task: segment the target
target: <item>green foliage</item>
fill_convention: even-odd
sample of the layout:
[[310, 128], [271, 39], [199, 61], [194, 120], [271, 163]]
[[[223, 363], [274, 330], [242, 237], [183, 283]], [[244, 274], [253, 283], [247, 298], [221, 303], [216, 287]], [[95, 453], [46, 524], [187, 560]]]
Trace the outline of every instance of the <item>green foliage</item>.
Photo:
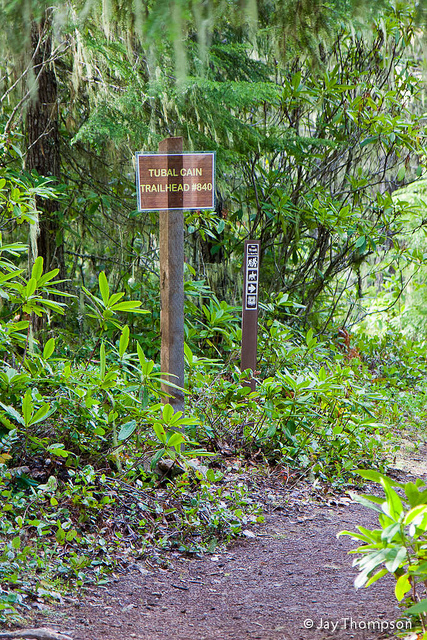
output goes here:
[[[241, 533], [243, 524], [260, 519], [258, 506], [250, 501], [247, 489], [197, 458], [228, 453], [282, 464], [315, 482], [348, 483], [360, 465], [384, 468], [383, 421], [397, 425], [401, 405], [414, 393], [424, 372], [425, 344], [414, 344], [394, 332], [378, 338], [360, 333], [354, 349], [344, 348], [335, 335], [323, 337], [329, 326], [346, 327], [383, 302], [397, 310], [389, 325], [398, 328], [405, 285], [418, 269], [420, 291], [425, 257], [419, 235], [424, 227], [422, 208], [406, 191], [393, 198], [392, 192], [422, 174], [425, 161], [423, 101], [415, 3], [362, 3], [367, 17], [365, 27], [347, 20], [356, 3], [259, 2], [257, 16], [234, 3], [213, 2], [175, 3], [172, 10], [163, 2], [124, 4], [88, 2], [53, 5], [46, 21], [45, 3], [29, 3], [27, 19], [42, 20], [44, 42], [54, 39], [49, 65], [57, 81], [62, 183], [24, 172], [21, 164], [29, 152], [19, 117], [28, 98], [37, 106], [33, 67], [15, 53], [22, 48], [34, 57], [28, 30], [24, 46], [9, 48], [3, 59], [1, 120], [6, 132], [0, 139], [0, 460], [0, 577], [6, 586], [0, 593], [0, 617], [25, 605], [26, 596], [55, 597], [55, 580], [102, 581], [117, 559], [172, 548], [190, 552], [210, 548]], [[139, 215], [135, 209], [133, 154], [136, 149], [156, 150], [159, 139], [182, 134], [186, 150], [208, 149], [217, 151], [217, 210], [185, 213], [186, 413], [174, 412], [161, 388], [157, 214]], [[260, 327], [256, 393], [244, 384], [249, 372], [239, 372], [243, 240], [261, 237]], [[37, 254], [37, 223], [54, 226], [52, 249], [59, 267], [43, 273], [45, 256]], [[0, 9], [12, 30], [25, 27], [15, 2]], [[399, 583], [399, 596], [419, 578], [409, 562]], [[404, 510], [389, 488], [387, 494], [395, 524]], [[418, 511], [403, 527], [422, 529], [425, 517]], [[31, 267], [26, 266], [27, 223], [30, 227]], [[55, 199], [58, 208], [49, 218], [42, 204]], [[382, 561], [403, 563], [402, 550]], [[40, 572], [49, 579], [51, 587], [38, 585]], [[378, 543], [395, 541], [390, 531]], [[42, 317], [45, 329], [32, 334]]]
[[187, 346], [187, 361], [193, 364], [188, 380], [192, 394], [189, 400], [191, 408], [199, 418], [199, 423], [192, 428], [193, 437], [214, 450], [227, 446], [243, 453], [259, 450], [272, 462], [282, 462], [294, 468], [303, 469], [309, 476], [340, 483], [347, 482], [361, 464], [381, 465], [385, 436], [382, 424], [375, 418], [382, 403], [382, 395], [369, 388], [368, 378], [357, 367], [342, 363], [342, 356], [319, 341], [310, 329], [301, 341], [276, 320], [261, 337], [264, 348], [265, 369], [271, 370], [270, 357], [281, 364], [280, 369], [259, 381], [255, 393], [243, 384], [247, 374], [238, 372], [212, 371], [210, 362], [196, 361]]
[[193, 304], [190, 308], [191, 316], [186, 322], [186, 340], [190, 345], [194, 345], [201, 352], [205, 353], [209, 356], [217, 356], [224, 357], [224, 353], [233, 351], [238, 343], [240, 334], [241, 310], [240, 308], [230, 305], [225, 301], [219, 301], [210, 291], [209, 304], [202, 304], [200, 309]]
[[142, 305], [140, 301], [124, 301], [121, 299], [125, 296], [125, 292], [120, 292], [110, 295], [108, 282], [105, 273], [101, 272], [99, 275], [99, 289], [101, 294], [100, 298], [91, 293], [86, 287], [81, 287], [92, 303], [89, 307], [91, 313], [87, 313], [88, 317], [95, 319], [98, 326], [98, 331], [102, 333], [106, 332], [111, 325], [117, 328], [121, 329], [121, 324], [112, 318], [118, 313], [134, 313], [145, 314], [150, 312], [138, 308]]
[[[66, 250], [66, 265], [79, 295], [83, 286], [93, 296], [92, 283], [101, 271], [114, 291], [137, 294], [144, 308], [156, 312], [156, 215], [147, 215], [140, 224], [135, 209], [132, 157], [136, 149], [154, 150], [165, 135], [183, 135], [188, 149], [212, 149], [218, 151], [217, 211], [188, 213], [187, 258], [201, 280], [213, 265], [225, 267], [212, 287], [220, 304], [236, 300], [241, 279], [238, 275], [243, 240], [251, 235], [263, 238], [263, 287], [267, 295], [286, 293], [299, 308], [293, 308], [299, 322], [325, 329], [336, 312], [343, 318], [362, 306], [363, 287], [372, 287], [378, 259], [386, 254], [396, 271], [397, 254], [411, 265], [416, 259], [399, 238], [413, 204], [390, 193], [422, 173], [424, 150], [419, 49], [416, 19], [421, 3], [376, 3], [374, 9], [365, 2], [329, 3], [327, 8], [315, 0], [304, 0], [295, 8], [292, 2], [257, 2], [257, 16], [231, 3], [175, 3], [173, 11], [166, 10], [162, 3], [142, 3], [136, 14], [130, 5], [70, 4], [65, 11], [53, 3], [53, 38], [58, 37], [56, 69], [64, 183], [51, 192], [46, 178], [37, 178], [37, 199], [61, 195], [57, 244]], [[20, 209], [23, 197], [35, 211], [37, 202], [21, 176], [9, 185], [11, 170], [5, 170], [4, 196], [10, 207]], [[11, 51], [5, 64], [15, 72], [4, 74], [9, 111], [18, 119], [20, 65]], [[152, 345], [152, 358], [158, 346], [158, 317], [133, 319], [134, 329]], [[25, 156], [25, 139], [4, 137], [5, 166], [19, 166], [18, 152]], [[106, 298], [91, 299], [92, 321], [112, 323]], [[365, 26], [351, 22], [361, 5], [367, 17]], [[41, 20], [44, 6], [30, 3], [28, 10]], [[31, 71], [24, 70], [31, 86], [23, 101], [34, 95]], [[21, 24], [11, 4], [6, 14]], [[96, 68], [99, 76], [95, 92], [92, 71]], [[72, 314], [76, 325], [82, 308]], [[312, 67], [313, 56], [318, 61], [315, 74]], [[397, 273], [393, 288], [400, 288]]]
[[[242, 240], [251, 235], [263, 238], [263, 278], [266, 291], [292, 295], [292, 302], [301, 305], [295, 314], [303, 321], [325, 327], [332, 321], [331, 310], [338, 300], [343, 318], [355, 304], [353, 292], [363, 266], [372, 264], [383, 253], [392, 254], [409, 204], [392, 198], [389, 191], [414, 177], [424, 156], [422, 128], [418, 105], [421, 90], [411, 38], [414, 34], [414, 19], [411, 7], [388, 8], [366, 29], [336, 28], [328, 45], [323, 47], [323, 60], [315, 74], [302, 56], [293, 66], [277, 62], [277, 48], [270, 13], [260, 12], [259, 30], [254, 40], [225, 19], [222, 27], [209, 33], [209, 46], [203, 52], [195, 42], [200, 34], [196, 28], [182, 46], [188, 61], [188, 74], [176, 82], [173, 44], [160, 47], [156, 79], [132, 63], [135, 57], [149, 58], [142, 44], [130, 52], [125, 43], [110, 40], [100, 30], [93, 29], [88, 42], [82, 37], [98, 67], [117, 89], [103, 91], [93, 103], [91, 113], [77, 133], [75, 144], [92, 143], [105, 153], [113, 138], [118, 148], [145, 146], [154, 150], [159, 139], [171, 131], [184, 136], [189, 148], [217, 150], [218, 168], [218, 211], [214, 214], [188, 213], [188, 254], [194, 256], [192, 263], [225, 264], [228, 270], [224, 276], [226, 288], [230, 294], [240, 265]], [[292, 8], [279, 7], [273, 15], [280, 23]], [[145, 235], [151, 234], [151, 219], [145, 223]], [[377, 189], [379, 180], [393, 188]], [[90, 201], [84, 206], [92, 211], [92, 185]], [[218, 304], [224, 304], [215, 286]], [[118, 208], [110, 197], [108, 207]], [[211, 323], [211, 309], [205, 319]]]
[[416, 341], [389, 326], [381, 335], [370, 335], [361, 331], [356, 337], [356, 343], [363, 354], [363, 358], [365, 363], [374, 377], [377, 384], [404, 390], [408, 388], [413, 388], [415, 384], [423, 381], [426, 373], [426, 344], [424, 340]]
[[151, 561], [163, 562], [157, 550], [176, 549], [186, 553], [195, 553], [204, 550], [213, 551], [218, 544], [240, 534], [247, 523], [263, 521], [259, 507], [248, 495], [248, 489], [241, 483], [238, 487], [221, 482], [222, 474], [218, 473], [207, 481], [186, 473], [177, 481], [173, 492], [153, 486], [142, 470], [136, 468], [131, 479], [113, 478], [87, 465], [78, 470], [68, 469], [59, 480], [52, 474], [44, 483], [34, 482], [22, 471], [15, 475], [0, 467], [0, 491], [2, 499], [0, 510], [0, 573], [3, 587], [0, 597], [0, 621], [17, 620], [20, 612], [34, 597], [45, 600], [60, 599], [59, 590], [63, 590], [64, 579], [80, 586], [93, 582], [100, 584], [106, 583], [108, 574], [119, 562], [126, 563], [149, 554]]
[[55, 199], [59, 196], [57, 192], [51, 185], [51, 180], [44, 177], [29, 176], [25, 174], [15, 174], [8, 166], [11, 160], [10, 156], [16, 157], [19, 150], [11, 141], [2, 135], [0, 139], [0, 198], [1, 208], [0, 225], [1, 229], [9, 228], [12, 222], [17, 224], [30, 223], [36, 223], [38, 218], [37, 199]]
[[384, 492], [385, 496], [352, 494], [353, 499], [378, 513], [380, 528], [371, 530], [359, 525], [358, 532], [341, 531], [339, 535], [348, 535], [364, 543], [350, 553], [362, 554], [353, 563], [360, 571], [355, 583], [355, 587], [369, 586], [388, 573], [396, 577], [395, 596], [405, 609], [405, 613], [413, 615], [417, 618], [418, 624], [414, 631], [421, 630], [426, 634], [427, 595], [426, 591], [427, 569], [426, 543], [427, 535], [427, 509], [426, 500], [427, 496], [426, 483], [420, 479], [415, 482], [399, 483], [374, 471], [358, 471], [364, 479], [380, 484]]

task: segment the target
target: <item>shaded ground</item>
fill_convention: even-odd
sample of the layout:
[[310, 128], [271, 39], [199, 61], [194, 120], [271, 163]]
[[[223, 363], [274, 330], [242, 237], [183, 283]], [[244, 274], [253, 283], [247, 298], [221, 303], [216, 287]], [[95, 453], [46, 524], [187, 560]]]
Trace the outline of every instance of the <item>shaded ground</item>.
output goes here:
[[347, 536], [336, 540], [336, 533], [343, 529], [354, 530], [357, 525], [372, 526], [376, 524], [375, 516], [366, 509], [345, 499], [319, 505], [308, 499], [304, 489], [288, 491], [276, 485], [269, 488], [270, 505], [265, 524], [252, 528], [255, 537], [249, 537], [230, 546], [226, 552], [193, 559], [172, 558], [172, 568], [152, 570], [148, 564], [133, 565], [126, 575], [119, 576], [107, 586], [90, 589], [81, 600], [38, 615], [35, 623], [42, 627], [48, 625], [72, 636], [74, 640], [121, 640], [129, 638], [140, 640], [163, 640], [171, 638], [179, 640], [311, 640], [383, 639], [395, 637], [390, 630], [400, 615], [393, 596], [394, 580], [385, 578], [370, 588], [356, 592], [353, 585], [356, 573], [351, 566], [352, 558], [346, 552], [355, 545]]

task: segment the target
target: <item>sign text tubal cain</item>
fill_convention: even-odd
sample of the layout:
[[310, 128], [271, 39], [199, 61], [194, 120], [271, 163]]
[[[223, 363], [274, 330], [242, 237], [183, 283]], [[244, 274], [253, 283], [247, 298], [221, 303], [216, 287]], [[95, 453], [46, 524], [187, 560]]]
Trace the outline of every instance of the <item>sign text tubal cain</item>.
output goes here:
[[140, 153], [136, 154], [137, 176], [138, 210], [143, 211], [175, 209], [183, 209], [187, 210], [198, 209], [215, 209], [214, 195], [215, 191], [214, 178], [215, 173], [214, 168], [215, 156], [213, 152], [208, 153], [156, 154], [148, 154]]

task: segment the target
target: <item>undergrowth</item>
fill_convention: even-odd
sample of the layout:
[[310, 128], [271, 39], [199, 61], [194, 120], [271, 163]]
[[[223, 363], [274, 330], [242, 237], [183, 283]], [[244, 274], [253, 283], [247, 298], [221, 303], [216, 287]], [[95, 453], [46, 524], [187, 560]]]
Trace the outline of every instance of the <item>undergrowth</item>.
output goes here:
[[143, 472], [131, 479], [109, 476], [88, 465], [79, 472], [69, 469], [61, 481], [51, 474], [46, 483], [33, 483], [25, 468], [13, 475], [3, 469], [0, 481], [2, 504], [0, 522], [0, 537], [2, 548], [0, 559], [0, 577], [2, 585], [0, 596], [0, 621], [17, 621], [33, 603], [45, 599], [61, 599], [60, 593], [68, 583], [77, 586], [93, 583], [102, 584], [108, 581], [108, 574], [115, 568], [126, 567], [133, 559], [146, 559], [161, 566], [167, 564], [166, 550], [195, 555], [204, 551], [212, 552], [221, 544], [240, 534], [245, 524], [263, 521], [260, 505], [249, 496], [247, 484], [235, 478], [233, 484], [221, 482], [223, 473], [211, 470], [211, 481], [204, 479], [200, 472], [184, 473], [172, 483], [159, 485], [145, 477]]
[[[260, 504], [254, 503], [244, 482], [223, 477], [217, 463], [218, 456], [279, 464], [302, 476], [342, 487], [354, 481], [354, 474], [361, 465], [384, 470], [385, 425], [399, 416], [393, 416], [392, 394], [414, 391], [423, 375], [410, 347], [394, 340], [395, 356], [389, 346], [361, 340], [353, 349], [337, 335], [327, 338], [290, 328], [275, 318], [274, 305], [266, 306], [259, 331], [259, 368], [256, 392], [244, 383], [250, 373], [238, 371], [240, 346], [239, 309], [211, 296], [208, 304], [198, 306], [191, 301], [207, 291], [204, 282], [187, 283], [186, 370], [186, 415], [174, 412], [160, 384], [160, 370], [155, 358], [151, 333], [143, 337], [133, 319], [148, 316], [139, 301], [125, 300], [125, 292], [112, 293], [103, 271], [91, 289], [84, 288], [86, 318], [92, 329], [84, 347], [60, 336], [52, 324], [33, 338], [34, 319], [65, 314], [67, 296], [59, 289], [58, 270], [43, 273], [43, 260], [37, 257], [28, 278], [16, 263], [27, 248], [21, 244], [0, 246], [0, 292], [5, 303], [0, 318], [0, 621], [11, 620], [37, 599], [55, 598], [67, 582], [79, 585], [105, 581], [112, 568], [135, 557], [161, 559], [160, 551], [173, 550], [185, 553], [208, 551], [242, 533], [246, 523], [262, 519]], [[22, 201], [22, 221], [29, 220], [31, 207]], [[396, 361], [402, 374], [396, 375]]]

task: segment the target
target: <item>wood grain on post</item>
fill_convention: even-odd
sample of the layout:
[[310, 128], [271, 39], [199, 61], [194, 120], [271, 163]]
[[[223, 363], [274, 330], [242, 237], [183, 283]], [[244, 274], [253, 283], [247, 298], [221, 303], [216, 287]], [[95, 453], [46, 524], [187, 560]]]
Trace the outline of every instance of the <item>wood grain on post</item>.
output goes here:
[[[169, 209], [159, 212], [160, 272], [160, 286], [161, 308], [160, 317], [161, 339], [161, 371], [165, 373], [164, 379], [184, 389], [184, 220], [183, 211], [178, 209]], [[175, 411], [184, 411], [184, 392], [180, 390], [163, 383], [162, 390], [172, 396], [164, 401], [170, 403]], [[159, 145], [159, 153], [166, 154], [181, 154], [183, 149], [183, 137], [173, 137], [161, 141]], [[175, 206], [176, 206], [176, 193], [173, 193]], [[175, 168], [177, 159], [173, 158]], [[173, 196], [171, 191], [168, 196]]]

